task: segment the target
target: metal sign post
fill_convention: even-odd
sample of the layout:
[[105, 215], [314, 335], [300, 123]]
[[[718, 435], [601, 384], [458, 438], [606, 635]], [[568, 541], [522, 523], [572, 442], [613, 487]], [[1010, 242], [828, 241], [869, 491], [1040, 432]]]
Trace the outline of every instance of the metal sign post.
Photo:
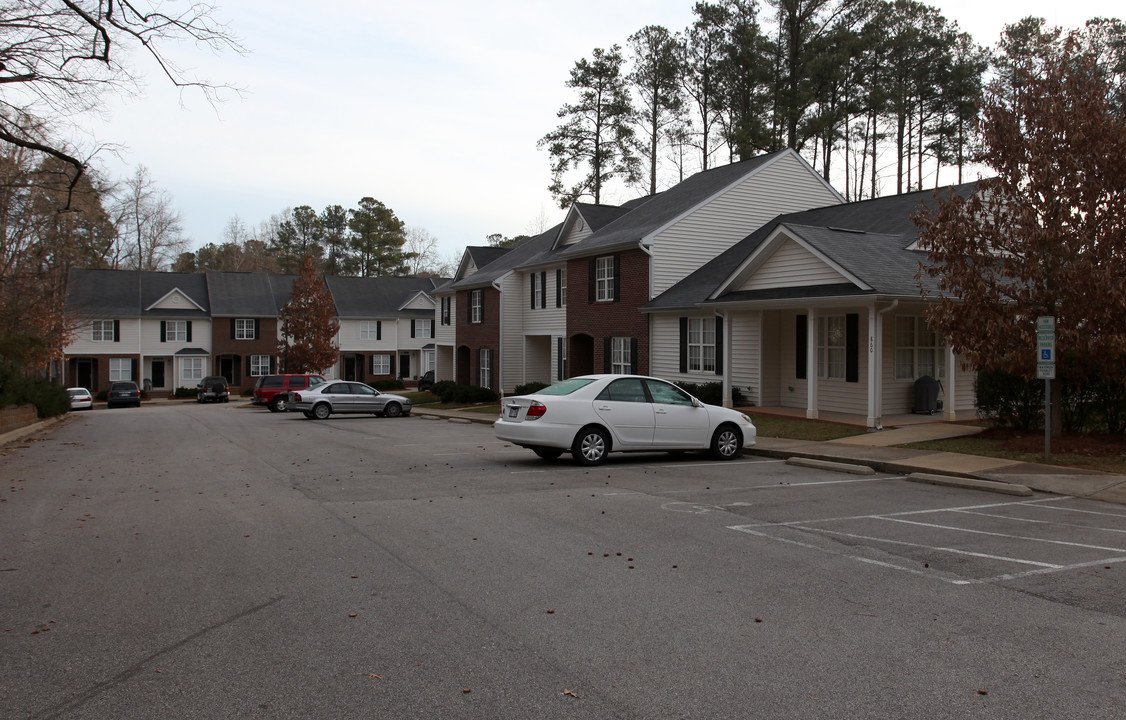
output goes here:
[[1051, 432], [1051, 382], [1055, 377], [1055, 316], [1042, 316], [1037, 318], [1036, 324], [1037, 334], [1037, 377], [1045, 380], [1045, 458], [1051, 454], [1050, 442]]

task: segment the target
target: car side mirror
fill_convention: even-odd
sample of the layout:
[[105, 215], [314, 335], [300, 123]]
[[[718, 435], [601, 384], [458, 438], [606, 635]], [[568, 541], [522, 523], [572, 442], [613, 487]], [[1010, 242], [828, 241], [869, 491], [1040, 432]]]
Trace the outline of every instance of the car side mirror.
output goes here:
[[694, 396], [692, 399], [692, 406], [698, 408], [703, 407], [703, 403], [696, 398]]

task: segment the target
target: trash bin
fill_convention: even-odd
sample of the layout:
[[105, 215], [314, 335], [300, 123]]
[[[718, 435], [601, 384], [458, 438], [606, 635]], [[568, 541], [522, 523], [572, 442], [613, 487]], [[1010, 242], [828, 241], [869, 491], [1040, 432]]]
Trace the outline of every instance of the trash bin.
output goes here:
[[917, 414], [933, 414], [940, 408], [939, 399], [941, 384], [937, 379], [929, 376], [922, 376], [915, 381], [915, 396], [913, 412]]

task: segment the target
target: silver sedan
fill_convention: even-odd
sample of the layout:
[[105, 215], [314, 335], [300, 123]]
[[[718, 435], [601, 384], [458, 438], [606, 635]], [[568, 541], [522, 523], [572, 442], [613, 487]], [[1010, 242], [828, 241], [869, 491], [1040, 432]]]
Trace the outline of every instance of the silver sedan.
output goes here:
[[396, 417], [409, 415], [413, 405], [409, 399], [398, 395], [383, 393], [363, 383], [347, 381], [330, 381], [311, 388], [290, 393], [291, 399], [288, 410], [303, 412], [306, 417], [312, 419], [325, 419], [334, 413], [372, 414], [379, 416]]

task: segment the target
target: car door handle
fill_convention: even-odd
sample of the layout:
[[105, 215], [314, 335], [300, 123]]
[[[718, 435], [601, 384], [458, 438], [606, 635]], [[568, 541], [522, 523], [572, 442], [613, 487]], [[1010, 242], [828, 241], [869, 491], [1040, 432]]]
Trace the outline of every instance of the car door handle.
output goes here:
[[661, 409], [656, 409], [654, 410], [655, 414], [667, 414], [667, 410]]
[[599, 406], [596, 410], [603, 411], [609, 411], [612, 409], [608, 406]]

